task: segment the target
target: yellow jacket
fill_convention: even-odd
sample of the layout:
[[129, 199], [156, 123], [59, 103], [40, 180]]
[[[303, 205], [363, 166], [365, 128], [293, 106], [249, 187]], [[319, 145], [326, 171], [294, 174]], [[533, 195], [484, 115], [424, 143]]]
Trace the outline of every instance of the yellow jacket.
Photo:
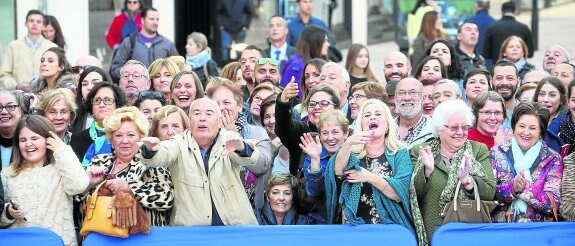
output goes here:
[[174, 189], [174, 204], [171, 216], [170, 224], [176, 226], [205, 225], [211, 225], [212, 219], [212, 200], [221, 219], [225, 225], [258, 225], [257, 221], [239, 176], [240, 166], [254, 166], [260, 161], [261, 154], [256, 147], [261, 141], [251, 140], [245, 140], [253, 151], [251, 157], [241, 157], [234, 152], [226, 156], [221, 155], [225, 147], [225, 142], [231, 133], [222, 129], [212, 147], [209, 159], [209, 175], [206, 174], [199, 146], [188, 130], [170, 140], [162, 141], [159, 149], [151, 159], [141, 158], [144, 165], [170, 167]]
[[47, 39], [43, 39], [37, 48], [33, 51], [24, 38], [20, 38], [9, 43], [4, 53], [2, 64], [0, 71], [0, 88], [3, 88], [7, 90], [14, 90], [18, 84], [27, 81], [31, 81], [35, 74], [39, 76], [40, 70], [40, 63], [43, 53], [51, 47], [56, 47], [57, 45]]

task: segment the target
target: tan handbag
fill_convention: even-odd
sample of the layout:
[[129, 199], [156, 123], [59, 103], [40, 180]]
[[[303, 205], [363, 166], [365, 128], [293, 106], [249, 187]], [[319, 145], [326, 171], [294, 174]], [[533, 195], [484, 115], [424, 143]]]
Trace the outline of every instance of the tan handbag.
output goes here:
[[113, 205], [114, 197], [110, 196], [104, 196], [98, 195], [99, 189], [107, 182], [105, 181], [98, 185], [92, 196], [87, 200], [86, 213], [83, 225], [80, 231], [80, 234], [85, 237], [91, 232], [95, 232], [106, 235], [123, 238], [127, 238], [129, 235], [129, 228], [117, 227], [113, 225], [112, 215], [114, 211]]
[[457, 199], [461, 185], [461, 181], [458, 182], [455, 192], [455, 196], [453, 200], [445, 205], [440, 215], [444, 218], [443, 224], [454, 222], [477, 223], [491, 223], [491, 213], [499, 203], [496, 201], [482, 201], [480, 200], [476, 182], [472, 177], [472, 181], [474, 185], [474, 200], [461, 200]]

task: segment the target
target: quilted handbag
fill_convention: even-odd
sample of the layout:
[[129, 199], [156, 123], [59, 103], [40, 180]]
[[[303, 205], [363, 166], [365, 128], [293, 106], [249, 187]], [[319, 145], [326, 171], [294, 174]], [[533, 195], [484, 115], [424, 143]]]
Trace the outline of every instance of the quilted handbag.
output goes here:
[[100, 189], [107, 181], [100, 183], [87, 202], [86, 213], [83, 225], [79, 233], [83, 236], [87, 236], [91, 232], [95, 232], [106, 235], [115, 237], [126, 238], [129, 236], [129, 228], [125, 228], [114, 226], [112, 222], [113, 205], [114, 199], [112, 196], [105, 196], [97, 195]]
[[[497, 201], [481, 201], [479, 197], [478, 189], [474, 188], [474, 200], [461, 200], [457, 199], [461, 185], [461, 181], [459, 181], [456, 188], [455, 193], [455, 198], [450, 202], [446, 204], [441, 213], [441, 215], [444, 219], [443, 224], [454, 222], [477, 223], [491, 223], [491, 218], [490, 214], [496, 207], [498, 203]], [[471, 179], [474, 184], [474, 187], [477, 187], [474, 179]]]

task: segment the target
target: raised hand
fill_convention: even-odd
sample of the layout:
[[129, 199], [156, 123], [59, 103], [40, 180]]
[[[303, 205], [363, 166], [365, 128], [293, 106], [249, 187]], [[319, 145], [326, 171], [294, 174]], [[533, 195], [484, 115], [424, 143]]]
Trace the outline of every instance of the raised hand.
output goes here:
[[140, 140], [145, 147], [148, 151], [158, 151], [160, 147], [160, 139], [156, 137], [145, 137]]
[[322, 146], [320, 140], [319, 135], [314, 138], [310, 133], [304, 133], [300, 138], [301, 142], [299, 145], [302, 150], [313, 159], [319, 159], [322, 151]]
[[344, 143], [344, 144], [349, 146], [353, 145], [362, 144], [366, 144], [371, 140], [374, 133], [373, 131], [363, 131], [355, 133], [354, 134], [347, 138], [347, 139]]
[[470, 154], [465, 153], [461, 163], [458, 170], [458, 176], [459, 180], [463, 183], [465, 183], [466, 180], [465, 179], [468, 175], [471, 168], [471, 159], [469, 155]]
[[428, 146], [424, 147], [420, 145], [419, 152], [419, 156], [422, 163], [425, 169], [425, 176], [428, 177], [430, 176], [434, 169], [434, 158], [432, 153], [431, 152], [431, 148]]
[[225, 149], [222, 153], [223, 156], [226, 156], [231, 153], [235, 151], [243, 152], [245, 149], [245, 147], [243, 139], [238, 133], [234, 133], [234, 134], [226, 139]]
[[292, 76], [290, 81], [285, 87], [282, 93], [281, 94], [280, 100], [285, 103], [286, 103], [292, 98], [298, 95], [298, 91], [299, 92], [297, 83], [295, 83], [295, 78]]
[[504, 143], [511, 139], [511, 138], [513, 135], [513, 133], [511, 129], [504, 129], [501, 125], [496, 132], [494, 136], [494, 145], [499, 145]]
[[228, 131], [238, 132], [238, 131], [235, 125], [235, 121], [233, 120], [229, 111], [227, 110], [222, 110], [221, 116], [220, 116], [219, 120], [220, 128], [223, 128]]
[[51, 131], [49, 131], [49, 133], [51, 137], [48, 137], [46, 140], [47, 145], [46, 147], [54, 152], [59, 149], [65, 148], [67, 146], [58, 135]]

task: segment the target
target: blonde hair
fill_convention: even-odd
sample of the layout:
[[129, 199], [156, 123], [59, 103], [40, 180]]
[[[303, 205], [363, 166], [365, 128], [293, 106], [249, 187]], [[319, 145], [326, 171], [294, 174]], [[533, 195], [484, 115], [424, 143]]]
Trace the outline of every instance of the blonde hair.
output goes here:
[[152, 122], [150, 133], [151, 136], [157, 137], [159, 136], [158, 131], [159, 126], [159, 122], [173, 113], [178, 113], [182, 119], [184, 130], [189, 128], [190, 124], [190, 122], [188, 116], [185, 111], [177, 106], [173, 105], [166, 105], [158, 110], [154, 116]]
[[318, 131], [322, 129], [323, 127], [329, 123], [334, 123], [338, 124], [344, 133], [348, 133], [349, 129], [349, 122], [348, 120], [341, 110], [337, 109], [330, 109], [332, 110], [323, 111], [320, 116], [317, 126]]
[[[366, 108], [370, 105], [377, 105], [383, 110], [383, 114], [386, 120], [387, 126], [388, 124], [388, 129], [386, 133], [384, 142], [386, 147], [391, 151], [391, 154], [394, 154], [401, 149], [404, 145], [398, 137], [398, 127], [394, 120], [388, 107], [385, 103], [377, 99], [367, 99], [362, 106], [358, 114], [357, 120], [359, 120], [355, 125], [354, 132], [360, 132], [364, 130], [360, 120], [365, 113]], [[359, 144], [352, 147], [352, 152], [356, 153], [360, 159], [366, 155], [365, 144]]]
[[118, 130], [121, 126], [123, 122], [134, 122], [136, 125], [140, 133], [141, 137], [147, 137], [150, 126], [148, 121], [144, 114], [137, 108], [133, 106], [129, 107], [125, 107], [119, 108], [114, 110], [111, 115], [105, 118], [103, 122], [104, 129], [107, 138], [111, 140], [114, 132]]
[[[181, 71], [177, 64], [173, 61], [167, 58], [160, 58], [158, 59], [157, 59], [151, 63], [148, 69], [150, 77], [149, 76], [150, 80], [154, 80], [152, 79], [158, 74], [164, 65], [170, 73], [174, 76]], [[152, 87], [153, 89], [153, 84]]]
[[164, 58], [174, 63], [179, 69], [179, 71], [192, 71], [192, 67], [186, 64], [185, 62], [185, 58], [181, 56], [171, 56], [167, 58]]
[[202, 33], [198, 32], [194, 32], [190, 34], [187, 37], [186, 41], [190, 39], [191, 39], [198, 45], [202, 47], [202, 51], [208, 48], [208, 42], [207, 37]]
[[41, 94], [39, 98], [41, 99], [38, 102], [36, 108], [38, 116], [39, 115], [45, 116], [48, 110], [54, 106], [57, 102], [62, 101], [70, 111], [70, 122], [74, 121], [76, 117], [76, 112], [78, 108], [76, 104], [74, 95], [72, 91], [66, 88], [58, 88], [56, 89], [48, 90]]

